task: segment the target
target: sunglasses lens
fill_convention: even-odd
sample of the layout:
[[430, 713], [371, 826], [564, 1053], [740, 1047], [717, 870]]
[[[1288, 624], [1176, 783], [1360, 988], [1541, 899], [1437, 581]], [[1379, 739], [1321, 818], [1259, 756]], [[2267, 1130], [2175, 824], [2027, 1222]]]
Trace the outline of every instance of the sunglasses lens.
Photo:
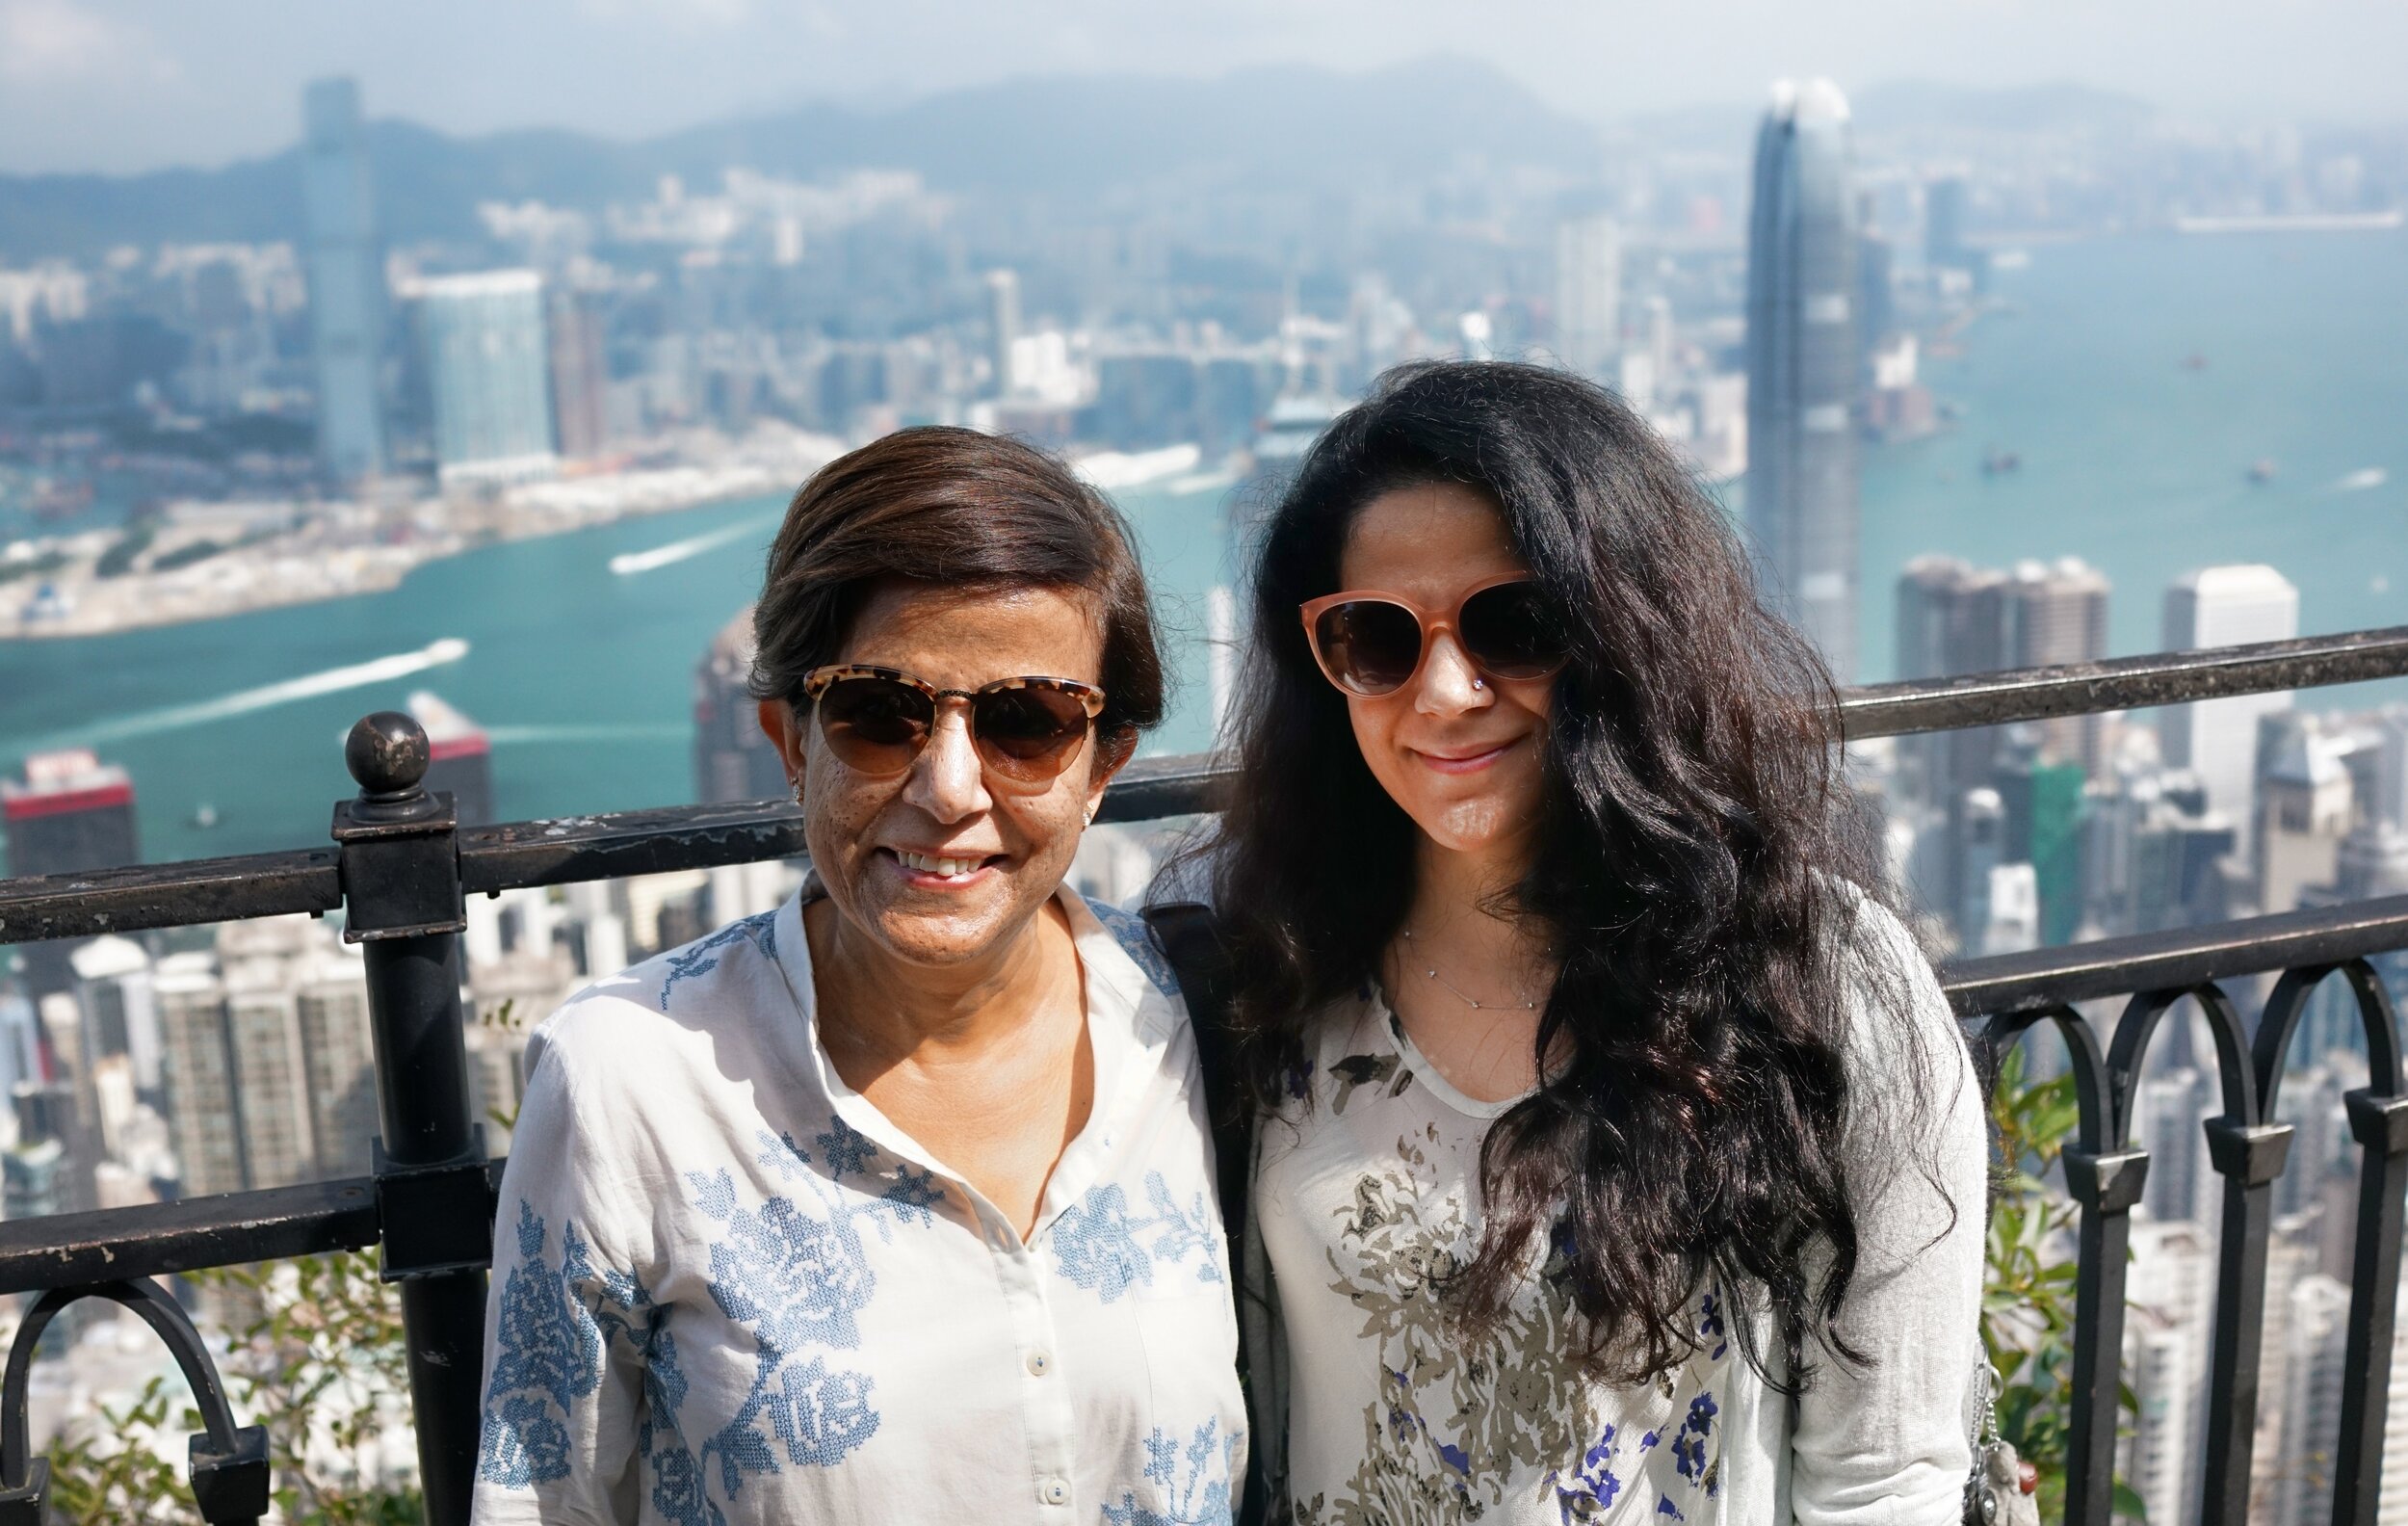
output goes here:
[[982, 754], [1000, 772], [1026, 779], [1050, 778], [1062, 771], [1086, 734], [1089, 720], [1080, 699], [1060, 690], [1032, 686], [980, 692], [973, 702], [973, 730]]
[[892, 774], [907, 768], [927, 743], [935, 714], [927, 695], [905, 684], [885, 678], [852, 677], [830, 684], [818, 702], [821, 726], [830, 750], [849, 768], [872, 775]]
[[1459, 618], [1460, 638], [1468, 654], [1488, 673], [1503, 679], [1525, 679], [1545, 676], [1560, 668], [1568, 655], [1564, 639], [1533, 583], [1518, 582], [1498, 585], [1475, 594], [1463, 604]]
[[1343, 687], [1365, 697], [1393, 693], [1411, 676], [1421, 657], [1422, 632], [1419, 620], [1407, 608], [1383, 600], [1364, 599], [1338, 604], [1321, 613], [1313, 628], [1314, 641], [1326, 671]]

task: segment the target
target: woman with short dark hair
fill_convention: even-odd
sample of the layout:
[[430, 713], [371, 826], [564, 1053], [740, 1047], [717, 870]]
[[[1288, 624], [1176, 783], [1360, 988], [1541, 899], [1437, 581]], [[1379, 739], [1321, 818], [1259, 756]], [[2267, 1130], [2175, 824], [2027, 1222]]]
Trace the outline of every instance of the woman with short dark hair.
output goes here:
[[1228, 1275], [1187, 1014], [1140, 923], [1065, 890], [1062, 879], [1107, 783], [1164, 708], [1162, 671], [1146, 592], [1122, 521], [1102, 498], [1039, 450], [965, 430], [915, 428], [833, 461], [797, 493], [774, 544], [756, 616], [755, 695], [800, 804], [813, 871], [795, 900], [592, 985], [539, 1028], [500, 1199], [475, 1515], [479, 1521], [1226, 1521], [1244, 1442]]
[[1956, 1519], [1971, 1458], [1962, 1407], [1976, 1353], [1984, 1161], [1979, 1090], [1930, 971], [1879, 897], [1884, 879], [1833, 772], [1837, 733], [1831, 681], [1805, 640], [1762, 606], [1726, 522], [1645, 422], [1605, 391], [1561, 372], [1504, 363], [1442, 363], [1393, 373], [1317, 442], [1269, 524], [1255, 566], [1252, 681], [1241, 687], [1241, 766], [1216, 871], [1257, 1089], [1277, 1120], [1261, 1131], [1252, 1212], [1279, 1338], [1252, 1360], [1273, 1487], [1299, 1522], [1939, 1522]]

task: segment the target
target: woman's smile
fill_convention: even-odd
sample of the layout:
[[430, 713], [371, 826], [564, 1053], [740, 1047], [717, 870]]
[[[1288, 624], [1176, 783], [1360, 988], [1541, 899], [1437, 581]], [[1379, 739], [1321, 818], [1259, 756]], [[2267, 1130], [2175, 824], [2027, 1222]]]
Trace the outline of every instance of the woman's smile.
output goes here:
[[1439, 749], [1406, 748], [1407, 751], [1427, 767], [1440, 774], [1457, 776], [1477, 774], [1494, 765], [1530, 738], [1527, 734], [1491, 745]]
[[878, 849], [877, 856], [912, 888], [948, 891], [967, 889], [992, 878], [1008, 855], [957, 850], [921, 852], [889, 846]]

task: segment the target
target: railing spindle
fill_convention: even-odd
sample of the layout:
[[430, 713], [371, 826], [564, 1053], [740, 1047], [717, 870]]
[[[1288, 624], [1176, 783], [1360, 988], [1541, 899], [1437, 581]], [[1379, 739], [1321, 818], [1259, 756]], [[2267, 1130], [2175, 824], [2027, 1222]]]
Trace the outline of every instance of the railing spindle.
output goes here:
[[432, 1526], [465, 1526], [479, 1444], [484, 1318], [491, 1217], [481, 1133], [471, 1115], [459, 971], [459, 934], [464, 925], [453, 804], [422, 788], [431, 750], [425, 733], [407, 715], [381, 711], [360, 721], [346, 744], [346, 760], [361, 788], [357, 800], [337, 805], [333, 834], [340, 844], [348, 940], [363, 942], [383, 1136], [376, 1152], [385, 1276], [399, 1281], [426, 1516]]

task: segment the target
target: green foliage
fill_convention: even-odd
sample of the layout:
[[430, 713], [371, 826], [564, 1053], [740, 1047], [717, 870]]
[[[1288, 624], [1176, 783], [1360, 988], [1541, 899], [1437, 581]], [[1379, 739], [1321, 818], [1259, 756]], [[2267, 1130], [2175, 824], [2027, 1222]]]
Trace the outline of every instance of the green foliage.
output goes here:
[[[2042, 1520], [2062, 1519], [2071, 1433], [2077, 1264], [2061, 1251], [2062, 1236], [2074, 1231], [2078, 1215], [2073, 1203], [2045, 1181], [2066, 1141], [2075, 1136], [2081, 1116], [2072, 1075], [2028, 1083], [2024, 1049], [2019, 1045], [2002, 1057], [1990, 1105], [1994, 1157], [1982, 1325], [1985, 1349], [2002, 1381], [1995, 1411], [2000, 1434], [2040, 1475], [2038, 1498]], [[2144, 1504], [2120, 1477], [2113, 1481], [2114, 1513], [2133, 1521], [2145, 1519]], [[2126, 1384], [2120, 1391], [2120, 1408], [2136, 1414], [2137, 1395]]]
[[66, 566], [70, 559], [65, 553], [55, 550], [44, 552], [30, 559], [0, 563], [0, 584], [27, 577], [44, 576]]
[[164, 572], [190, 566], [216, 556], [228, 549], [225, 545], [213, 539], [201, 539], [158, 554], [150, 561], [151, 571]]
[[[398, 1302], [380, 1278], [373, 1254], [341, 1252], [266, 1265], [192, 1274], [224, 1304], [250, 1310], [223, 1366], [237, 1422], [268, 1429], [275, 1504], [284, 1519], [299, 1526], [402, 1526], [421, 1520], [423, 1501], [413, 1477], [387, 1478], [380, 1462], [384, 1437], [408, 1423], [406, 1356]], [[49, 1454], [59, 1516], [94, 1526], [191, 1520], [195, 1512], [180, 1464], [187, 1435], [201, 1426], [188, 1400], [153, 1380], [138, 1402], [121, 1411], [103, 1408], [98, 1423], [75, 1426], [54, 1442]]]
[[156, 536], [155, 525], [144, 524], [130, 528], [117, 540], [101, 553], [94, 566], [94, 576], [105, 579], [118, 577], [130, 570], [135, 561], [150, 546]]
[[47, 1455], [50, 1462], [50, 1516], [79, 1522], [135, 1525], [192, 1519], [194, 1509], [182, 1473], [146, 1441], [149, 1437], [201, 1430], [200, 1415], [181, 1390], [171, 1399], [164, 1378], [153, 1377], [134, 1403], [120, 1408], [101, 1405], [97, 1424], [76, 1426], [54, 1440]]

